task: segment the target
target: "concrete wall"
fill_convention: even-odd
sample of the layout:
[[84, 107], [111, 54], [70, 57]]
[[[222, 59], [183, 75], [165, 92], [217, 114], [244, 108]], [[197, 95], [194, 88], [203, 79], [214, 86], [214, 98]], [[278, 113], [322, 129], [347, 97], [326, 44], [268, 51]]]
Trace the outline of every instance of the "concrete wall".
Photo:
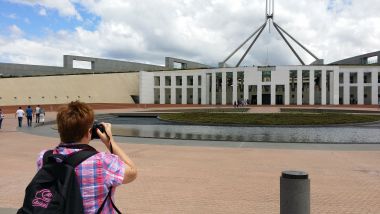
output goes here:
[[[64, 67], [53, 66], [35, 65], [22, 64], [4, 63], [0, 63], [0, 77], [14, 77], [37, 76], [61, 75], [82, 74], [103, 73], [126, 72], [136, 72], [141, 70], [150, 71], [163, 70], [167, 69], [163, 66], [140, 63], [124, 61], [114, 60], [80, 56], [64, 55], [63, 60]], [[91, 62], [91, 69], [73, 68], [73, 61], [84, 61]]]
[[206, 68], [210, 68], [210, 66], [208, 65], [203, 64], [196, 62], [186, 60], [170, 57], [165, 57], [165, 67], [168, 69], [175, 69], [174, 63], [179, 63], [181, 64], [181, 68], [179, 69], [195, 69]]
[[376, 56], [378, 57], [378, 62], [374, 64], [379, 65], [380, 65], [380, 51], [376, 51], [378, 52], [374, 52], [361, 55], [341, 60], [331, 63], [331, 65], [363, 65], [368, 64], [368, 58]]
[[143, 70], [148, 71], [159, 70], [163, 70], [166, 68], [165, 67], [157, 65], [155, 65], [140, 63], [126, 61], [114, 60], [98, 58], [89, 57], [77, 56], [68, 55], [64, 55], [64, 67], [68, 69], [72, 69], [73, 67], [73, 62], [74, 60], [79, 61], [84, 61], [91, 62], [91, 66], [92, 68], [91, 70], [97, 71], [101, 71], [105, 72], [110, 71], [114, 72], [121, 71], [138, 71]]
[[101, 74], [56, 76], [36, 77], [8, 78], [0, 78], [0, 106], [15, 105], [21, 105], [52, 104], [58, 104], [67, 103], [74, 100], [79, 100], [90, 103], [134, 103], [130, 95], [139, 95], [139, 73], [133, 73]]

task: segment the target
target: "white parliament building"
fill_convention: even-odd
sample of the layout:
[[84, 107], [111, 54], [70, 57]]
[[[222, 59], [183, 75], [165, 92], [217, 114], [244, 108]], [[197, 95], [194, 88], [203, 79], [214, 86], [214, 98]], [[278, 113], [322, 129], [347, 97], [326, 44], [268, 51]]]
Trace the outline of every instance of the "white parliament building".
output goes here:
[[338, 105], [342, 104], [375, 105], [379, 104], [380, 80], [380, 66], [362, 66], [358, 65], [336, 66], [323, 65], [319, 66], [281, 66], [222, 68], [210, 69], [165, 71], [159, 72], [140, 72], [139, 82], [140, 96], [140, 102], [147, 104], [198, 104], [221, 105], [231, 105], [236, 101], [243, 100], [252, 105]]

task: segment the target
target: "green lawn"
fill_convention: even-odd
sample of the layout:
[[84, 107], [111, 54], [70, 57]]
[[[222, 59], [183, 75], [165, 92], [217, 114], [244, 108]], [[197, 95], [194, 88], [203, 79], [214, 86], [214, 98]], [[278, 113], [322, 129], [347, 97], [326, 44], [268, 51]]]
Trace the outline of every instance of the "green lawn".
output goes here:
[[316, 114], [294, 113], [285, 113], [263, 114], [234, 113], [214, 113], [197, 112], [193, 113], [186, 113], [164, 114], [160, 114], [160, 119], [176, 122], [180, 122], [200, 124], [236, 124], [259, 125], [322, 125], [337, 124], [360, 123], [380, 121], [380, 115], [368, 115], [348, 114], [330, 113]]

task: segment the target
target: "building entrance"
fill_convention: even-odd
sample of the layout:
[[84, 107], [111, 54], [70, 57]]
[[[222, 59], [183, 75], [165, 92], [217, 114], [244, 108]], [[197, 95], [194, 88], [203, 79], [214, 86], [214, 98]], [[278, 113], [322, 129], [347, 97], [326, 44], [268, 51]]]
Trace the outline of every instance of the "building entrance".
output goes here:
[[271, 103], [271, 94], [263, 94], [262, 97], [262, 104], [265, 105], [270, 105]]

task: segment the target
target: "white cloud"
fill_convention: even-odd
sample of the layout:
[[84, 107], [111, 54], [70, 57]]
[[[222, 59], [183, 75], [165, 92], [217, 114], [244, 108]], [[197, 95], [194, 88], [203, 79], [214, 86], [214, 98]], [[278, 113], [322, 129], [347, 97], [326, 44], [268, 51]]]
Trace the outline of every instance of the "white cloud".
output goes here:
[[[17, 3], [35, 6], [37, 5], [43, 7], [43, 8], [59, 10], [58, 11], [61, 16], [71, 16], [75, 17], [79, 20], [83, 19], [82, 18], [76, 9], [74, 4], [69, 0], [9, 0], [9, 1]], [[41, 9], [39, 12], [41, 16]]]
[[10, 35], [11, 38], [17, 38], [21, 37], [24, 33], [17, 25], [12, 25], [8, 27], [8, 28]]
[[43, 16], [47, 16], [47, 12], [45, 8], [41, 8], [39, 11], [39, 15]]
[[[62, 54], [74, 54], [164, 64], [164, 56], [173, 56], [215, 65], [226, 57], [257, 28], [264, 23], [265, 2], [258, 0], [178, 0], [174, 1], [166, 0], [71, 0], [54, 1], [42, 0], [11, 0], [32, 5], [39, 5], [45, 8], [53, 8], [59, 10], [61, 15], [78, 17], [79, 14], [74, 4], [80, 5], [86, 11], [94, 14], [100, 18], [99, 25], [91, 31], [79, 26], [74, 32], [63, 31], [55, 32], [43, 38], [33, 40], [3, 37], [12, 46], [0, 48], [0, 59], [6, 59], [20, 63], [25, 61], [16, 61], [22, 59], [32, 63], [55, 64], [62, 64]], [[290, 0], [275, 2], [275, 21], [319, 57], [324, 58], [327, 63], [344, 58], [380, 49], [380, 28], [375, 28], [380, 22], [380, 18], [377, 14], [380, 9], [380, 5], [374, 0], [363, 1], [331, 0], [307, 1]], [[272, 26], [270, 34], [266, 28], [261, 37], [253, 47], [243, 64], [247, 65], [272, 64], [298, 64], [298, 61]], [[297, 47], [299, 53], [309, 64], [313, 61], [311, 57]], [[238, 56], [232, 58], [230, 64], [234, 65], [244, 52], [240, 51]]]

